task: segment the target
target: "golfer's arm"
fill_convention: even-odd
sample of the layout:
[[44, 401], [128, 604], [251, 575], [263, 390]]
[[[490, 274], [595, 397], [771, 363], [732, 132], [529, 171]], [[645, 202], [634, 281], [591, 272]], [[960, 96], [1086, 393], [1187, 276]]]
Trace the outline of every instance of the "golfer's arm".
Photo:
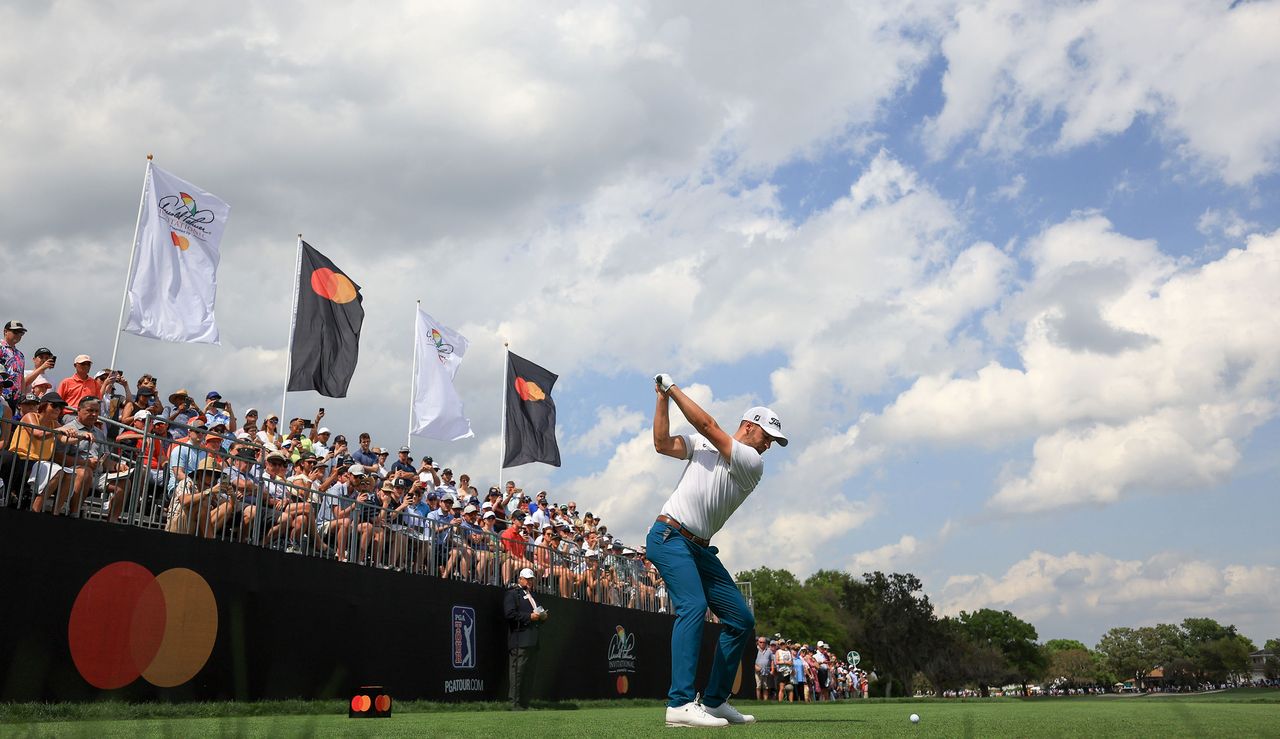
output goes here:
[[726, 460], [731, 458], [733, 440], [731, 436], [723, 431], [712, 417], [702, 409], [677, 386], [673, 385], [669, 392], [670, 397], [674, 400], [678, 408], [690, 424], [711, 443]]
[[684, 460], [687, 456], [683, 437], [678, 436], [672, 437], [670, 433], [669, 406], [668, 398], [661, 393], [658, 394], [653, 426], [654, 446], [656, 451], [660, 454]]

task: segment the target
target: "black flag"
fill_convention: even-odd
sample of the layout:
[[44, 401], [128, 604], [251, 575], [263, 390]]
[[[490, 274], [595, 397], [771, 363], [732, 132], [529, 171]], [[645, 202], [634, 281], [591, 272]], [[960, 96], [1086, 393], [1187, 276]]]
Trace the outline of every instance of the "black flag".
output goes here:
[[512, 467], [532, 462], [540, 462], [559, 467], [561, 460], [555, 434], [556, 412], [551, 393], [558, 376], [539, 366], [513, 353], [508, 353], [505, 393], [505, 448], [504, 467]]
[[297, 292], [297, 307], [291, 352], [291, 368], [287, 390], [292, 391], [314, 390], [325, 396], [337, 398], [345, 397], [358, 360], [358, 342], [364, 315], [360, 287], [326, 257], [303, 241]]

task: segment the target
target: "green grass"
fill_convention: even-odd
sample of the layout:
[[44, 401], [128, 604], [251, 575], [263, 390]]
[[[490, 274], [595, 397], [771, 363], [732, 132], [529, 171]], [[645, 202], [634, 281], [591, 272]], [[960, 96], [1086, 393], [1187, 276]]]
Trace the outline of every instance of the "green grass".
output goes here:
[[[37, 713], [32, 704], [0, 705], [0, 735], [7, 737], [107, 737], [286, 736], [474, 736], [639, 737], [665, 733], [660, 703], [636, 701], [570, 703], [518, 714], [495, 709], [494, 704], [465, 706], [407, 702], [397, 705], [394, 718], [377, 720], [347, 720], [342, 704], [298, 701], [242, 704], [57, 704]], [[739, 707], [758, 716], [758, 724], [721, 730], [758, 737], [863, 736], [944, 737], [1032, 737], [1189, 736], [1222, 737], [1277, 736], [1280, 732], [1280, 691], [1244, 690], [1202, 696], [1065, 698], [973, 700], [891, 700], [812, 705], [784, 705], [741, 702]], [[168, 712], [168, 716], [148, 718], [137, 717], [141, 711]], [[916, 726], [907, 717], [914, 712], [923, 718]], [[113, 711], [131, 718], [103, 719]], [[707, 733], [690, 731], [678, 736]]]

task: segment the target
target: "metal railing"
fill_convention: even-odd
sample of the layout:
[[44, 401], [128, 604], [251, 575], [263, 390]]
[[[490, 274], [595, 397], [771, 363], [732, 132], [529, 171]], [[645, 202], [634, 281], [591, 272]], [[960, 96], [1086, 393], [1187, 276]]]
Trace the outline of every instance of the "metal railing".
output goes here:
[[[92, 429], [67, 432], [51, 427], [7, 420], [0, 421], [0, 506], [91, 519], [273, 549], [363, 566], [504, 587], [526, 566], [536, 572], [535, 590], [569, 598], [653, 612], [672, 612], [669, 596], [655, 567], [639, 555], [622, 556], [603, 552], [589, 557], [559, 539], [553, 547], [501, 536], [478, 516], [467, 520], [429, 514], [416, 504], [418, 488], [382, 490], [373, 474], [357, 479], [345, 472], [335, 474], [331, 463], [282, 464], [266, 459], [270, 450], [255, 442], [195, 430], [182, 439], [171, 439], [150, 420], [129, 427], [104, 418]], [[188, 431], [192, 428], [175, 421], [168, 426]], [[115, 431], [115, 441], [109, 440], [104, 427]]]

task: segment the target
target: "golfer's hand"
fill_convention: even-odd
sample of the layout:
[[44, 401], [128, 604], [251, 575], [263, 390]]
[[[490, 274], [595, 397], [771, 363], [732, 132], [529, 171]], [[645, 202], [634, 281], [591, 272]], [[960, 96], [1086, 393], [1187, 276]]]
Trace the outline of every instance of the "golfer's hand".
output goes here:
[[655, 376], [655, 385], [659, 392], [664, 394], [668, 393], [674, 384], [674, 380], [670, 374], [665, 373], [661, 373]]

